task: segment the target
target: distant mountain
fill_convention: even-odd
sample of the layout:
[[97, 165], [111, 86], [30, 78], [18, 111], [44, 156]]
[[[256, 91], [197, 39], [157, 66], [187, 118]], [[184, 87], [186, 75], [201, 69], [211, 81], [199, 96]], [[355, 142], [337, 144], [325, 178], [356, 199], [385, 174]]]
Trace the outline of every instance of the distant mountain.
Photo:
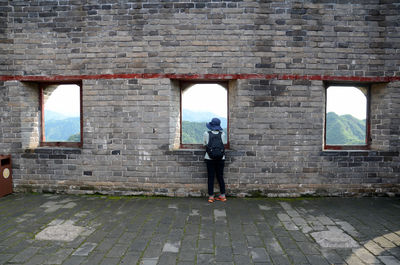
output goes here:
[[45, 122], [52, 120], [61, 120], [74, 117], [75, 116], [69, 116], [56, 112], [48, 110], [45, 110], [45, 116], [44, 114], [45, 120]]
[[342, 115], [340, 116], [333, 112], [329, 112], [327, 115], [326, 128], [326, 143], [329, 145], [361, 145], [365, 144], [366, 130], [366, 124], [365, 120], [360, 120], [356, 118], [351, 115]]
[[[182, 143], [185, 144], [202, 144], [203, 142], [203, 136], [204, 132], [208, 130], [205, 124], [205, 122], [195, 122], [183, 121], [182, 124]], [[226, 127], [223, 127], [223, 129], [226, 133]]]
[[204, 122], [195, 122], [183, 121], [182, 124], [182, 143], [185, 144], [201, 144], [203, 140], [203, 134], [207, 129]]
[[[45, 135], [46, 141], [68, 141], [69, 138], [74, 135], [80, 133], [80, 118], [78, 117], [73, 117], [75, 118], [70, 118], [59, 120], [49, 120], [45, 122]], [[70, 139], [72, 139], [72, 141], [80, 141], [80, 139], [76, 137]]]
[[209, 112], [198, 112], [185, 109], [183, 109], [182, 114], [182, 119], [183, 121], [196, 122], [202, 122], [203, 124], [203, 126], [205, 126], [205, 122], [210, 122], [212, 118], [216, 117], [220, 119], [221, 121], [221, 127], [226, 128], [227, 126], [227, 119], [216, 114]]
[[[365, 144], [365, 120], [360, 120], [350, 115], [342, 115], [340, 116], [333, 112], [329, 112], [327, 115], [326, 142], [329, 145], [361, 145]], [[80, 142], [80, 117], [69, 117], [50, 111], [45, 114], [46, 119], [45, 124], [45, 131], [46, 141], [65, 141]], [[201, 144], [203, 140], [203, 134], [207, 129], [205, 123], [210, 121], [213, 117], [217, 117], [221, 119], [221, 124], [225, 131], [227, 127], [227, 119], [218, 116], [212, 113], [202, 112], [196, 112], [184, 110], [183, 114], [182, 131], [182, 143], [187, 144]]]

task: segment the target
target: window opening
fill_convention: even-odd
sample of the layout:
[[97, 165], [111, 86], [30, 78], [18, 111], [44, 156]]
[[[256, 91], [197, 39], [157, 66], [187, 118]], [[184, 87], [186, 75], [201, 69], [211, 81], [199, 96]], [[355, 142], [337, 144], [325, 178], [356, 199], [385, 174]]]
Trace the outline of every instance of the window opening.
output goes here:
[[82, 143], [81, 90], [81, 85], [77, 84], [46, 84], [41, 86], [41, 94], [40, 92], [42, 121], [41, 132], [41, 146], [63, 146], [80, 147]]
[[367, 149], [369, 141], [369, 87], [341, 86], [332, 85], [327, 88], [326, 93], [325, 139], [325, 149]]
[[212, 118], [216, 117], [221, 120], [221, 126], [225, 134], [224, 144], [227, 144], [228, 128], [228, 87], [226, 83], [191, 83], [183, 82], [181, 85], [181, 148], [188, 148], [194, 145], [199, 145], [203, 144], [203, 134], [207, 131], [206, 122], [210, 122]]

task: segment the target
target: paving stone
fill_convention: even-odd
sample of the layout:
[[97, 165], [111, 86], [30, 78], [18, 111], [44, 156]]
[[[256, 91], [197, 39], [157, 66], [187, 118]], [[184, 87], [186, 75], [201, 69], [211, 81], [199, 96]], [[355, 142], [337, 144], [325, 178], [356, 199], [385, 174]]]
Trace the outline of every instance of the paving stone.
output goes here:
[[288, 237], [278, 237], [277, 240], [278, 240], [281, 247], [286, 251], [288, 249], [298, 249], [298, 247], [296, 243], [292, 238]]
[[205, 265], [214, 264], [215, 262], [214, 255], [212, 254], [199, 254], [197, 257], [197, 265]]
[[156, 265], [158, 262], [158, 258], [143, 258], [140, 263], [140, 265]]
[[233, 253], [239, 255], [248, 255], [248, 247], [246, 243], [242, 241], [233, 241], [232, 244]]
[[345, 259], [347, 260], [345, 260], [348, 265], [360, 265], [364, 264], [356, 255], [352, 255], [349, 257]]
[[82, 264], [86, 258], [87, 257], [81, 256], [72, 256], [68, 257], [64, 262], [63, 265], [75, 265]]
[[160, 264], [171, 265], [175, 265], [177, 261], [178, 254], [177, 253], [173, 253], [167, 252], [166, 253], [162, 253], [159, 259], [158, 263]]
[[398, 265], [400, 264], [400, 260], [395, 258], [396, 257], [390, 256], [378, 256], [379, 260], [382, 261], [383, 264], [388, 265]]
[[317, 248], [315, 244], [307, 242], [299, 242], [297, 243], [302, 252], [306, 255], [319, 255], [320, 253]]
[[14, 256], [13, 254], [0, 254], [0, 264], [4, 264]]
[[400, 236], [395, 233], [388, 233], [390, 234], [385, 234], [384, 237], [389, 240], [394, 244], [397, 246], [400, 246]]
[[289, 215], [285, 214], [277, 214], [278, 219], [283, 222], [288, 221], [286, 222], [290, 222], [291, 221], [291, 217]]
[[116, 264], [115, 265], [119, 264], [120, 258], [112, 258], [106, 257], [101, 261], [100, 265], [112, 265]]
[[13, 263], [23, 263], [27, 261], [32, 257], [38, 252], [39, 248], [33, 247], [29, 247], [25, 249], [24, 249], [18, 254], [11, 259], [10, 262]]
[[282, 223], [284, 226], [286, 230], [293, 231], [299, 230], [299, 227], [294, 223], [290, 221], [289, 222], [283, 221]]
[[222, 246], [217, 246], [215, 252], [215, 261], [218, 262], [228, 262], [233, 261], [233, 257], [232, 248], [231, 246], [226, 247]]
[[85, 228], [83, 227], [73, 225], [73, 222], [69, 220], [59, 220], [62, 222], [58, 224], [52, 223], [47, 227], [43, 230], [37, 234], [35, 238], [38, 240], [57, 240], [69, 242], [73, 241], [76, 238], [82, 233], [84, 232]]
[[317, 255], [306, 255], [306, 257], [309, 261], [311, 265], [330, 265], [328, 261], [326, 261], [326, 260], [323, 256]]
[[100, 264], [102, 260], [104, 257], [105, 253], [92, 252], [88, 257], [82, 264], [89, 265], [91, 265]]
[[264, 244], [260, 237], [259, 236], [255, 236], [251, 235], [246, 237], [247, 239], [248, 245], [247, 243], [248, 247], [254, 248], [259, 247], [263, 247], [264, 245]]
[[256, 235], [254, 236], [258, 235], [259, 232], [256, 226], [254, 225], [256, 224], [251, 223], [250, 224], [246, 224], [242, 226], [243, 228], [243, 233], [247, 235]]
[[143, 239], [135, 239], [131, 244], [129, 248], [129, 251], [132, 252], [142, 252], [146, 247], [148, 243], [147, 240]]
[[310, 240], [300, 231], [289, 231], [290, 236], [297, 242], [307, 242]]
[[123, 257], [120, 263], [121, 264], [132, 265], [136, 265], [138, 262], [141, 256], [141, 253], [131, 252], [127, 252]]
[[272, 255], [270, 256], [273, 264], [280, 264], [284, 265], [288, 264], [287, 265], [291, 264], [290, 260], [289, 259], [286, 255]]
[[[318, 223], [333, 221], [336, 225], [325, 225], [325, 230], [305, 233], [301, 230], [292, 231], [286, 230], [281, 221], [276, 216], [282, 209], [280, 202], [268, 199], [269, 210], [263, 210], [258, 205], [268, 205], [257, 200], [230, 200], [228, 204], [214, 205], [219, 208], [211, 208], [200, 199], [185, 198], [184, 203], [180, 198], [160, 199], [141, 199], [142, 203], [136, 204], [132, 199], [118, 204], [114, 201], [96, 198], [88, 200], [84, 197], [73, 197], [61, 195], [52, 201], [64, 205], [72, 202], [64, 199], [73, 198], [77, 206], [69, 208], [63, 208], [63, 212], [44, 212], [48, 208], [40, 207], [50, 197], [36, 195], [46, 200], [37, 200], [37, 205], [30, 205], [42, 218], [31, 218], [32, 225], [38, 232], [51, 225], [64, 224], [66, 219], [77, 226], [80, 219], [73, 219], [74, 216], [91, 217], [83, 222], [93, 228], [92, 234], [81, 234], [74, 241], [66, 242], [55, 240], [37, 240], [28, 231], [27, 223], [23, 222], [16, 226], [6, 226], [14, 231], [0, 244], [0, 264], [8, 262], [16, 264], [135, 264], [139, 263], [158, 264], [162, 262], [170, 264], [261, 264], [391, 264], [398, 261], [400, 254], [396, 245], [397, 234], [389, 231], [384, 227], [392, 227], [400, 217], [400, 213], [390, 203], [383, 208], [375, 207], [374, 201], [382, 201], [376, 198], [348, 199], [339, 212], [332, 205], [332, 200], [328, 198], [312, 200], [306, 204], [299, 200], [285, 203], [286, 218], [293, 219], [295, 210], [299, 215], [295, 217]], [[316, 244], [311, 234], [325, 232], [325, 239], [333, 240], [329, 233], [348, 234], [344, 227], [349, 231], [353, 230], [362, 237], [354, 237], [359, 247], [344, 249], [342, 245], [326, 248]], [[26, 212], [22, 211], [7, 214], [7, 222], [25, 218]], [[187, 222], [192, 213], [191, 208], [196, 209], [200, 221], [195, 225]], [[378, 225], [375, 218], [365, 218], [361, 224], [356, 218], [366, 215], [372, 215], [380, 215]], [[83, 209], [96, 209], [94, 217], [83, 213]], [[24, 201], [13, 200], [13, 204], [19, 204], [24, 207]], [[259, 214], [271, 212], [272, 218]], [[178, 209], [167, 208], [174, 203]], [[361, 208], [358, 201], [366, 201]], [[3, 204], [0, 198], [0, 211]], [[215, 218], [215, 210], [219, 216]], [[10, 241], [13, 245], [7, 246]]]
[[149, 244], [145, 251], [144, 250], [143, 258], [149, 258], [149, 259], [153, 258], [157, 258], [161, 255], [162, 251], [162, 245], [161, 243], [157, 243], [155, 244]]
[[73, 249], [67, 248], [68, 249], [62, 248], [55, 253], [49, 256], [46, 260], [44, 264], [62, 264], [73, 251]]
[[249, 256], [247, 255], [235, 255], [233, 256], [235, 264], [252, 264], [252, 262]]
[[95, 249], [97, 245], [96, 243], [86, 242], [75, 251], [72, 255], [79, 256], [87, 256]]
[[212, 240], [200, 239], [198, 242], [198, 248], [199, 246], [198, 252], [202, 254], [209, 253], [214, 253], [214, 247], [213, 242]]
[[329, 263], [334, 264], [345, 264], [345, 262], [342, 256], [338, 255], [334, 250], [330, 250], [324, 249], [322, 250], [322, 254]]
[[390, 249], [387, 251], [393, 256], [400, 260], [400, 248], [398, 247]]
[[260, 210], [267, 211], [272, 210], [270, 209], [272, 208], [267, 205], [258, 205], [260, 209]]
[[193, 261], [178, 261], [177, 265], [193, 265], [194, 264]]
[[272, 255], [280, 255], [284, 254], [284, 252], [281, 246], [277, 240], [276, 238], [266, 238], [268, 239], [264, 239], [265, 244], [269, 254]]
[[48, 259], [48, 255], [38, 254], [34, 255], [36, 256], [31, 257], [28, 261], [23, 264], [26, 265], [41, 265], [46, 263], [44, 262]]
[[335, 224], [329, 217], [322, 215], [321, 216], [317, 216], [317, 218], [321, 224], [327, 226], [331, 225], [335, 225]]
[[196, 258], [196, 253], [197, 255], [195, 248], [191, 247], [187, 247], [185, 246], [180, 249], [179, 258], [180, 261], [192, 261], [194, 262]]
[[359, 245], [355, 240], [340, 230], [334, 231], [330, 230], [328, 231], [324, 231], [311, 233], [311, 235], [320, 246], [326, 248], [357, 248]]
[[370, 264], [374, 264], [378, 263], [379, 265], [379, 262], [377, 258], [364, 248], [360, 248], [356, 249], [353, 249], [354, 254], [358, 256], [364, 263]]
[[394, 248], [395, 246], [394, 244], [383, 236], [379, 236], [381, 237], [377, 237], [372, 240], [375, 242], [383, 248]]
[[249, 251], [251, 257], [254, 263], [255, 262], [269, 262], [270, 260], [270, 259], [265, 248], [250, 248]]
[[293, 264], [297, 264], [301, 265], [305, 264], [309, 264], [308, 260], [306, 257], [300, 250], [296, 249], [287, 249], [286, 252], [291, 263]]
[[115, 238], [105, 238], [104, 240], [100, 242], [96, 248], [96, 251], [101, 252], [107, 253], [108, 252], [113, 248], [115, 243], [116, 243], [117, 239]]
[[106, 254], [106, 257], [111, 257], [109, 258], [115, 257], [115, 258], [124, 256], [124, 255], [127, 250], [129, 246], [124, 244], [125, 245], [119, 244], [115, 244], [111, 250]]

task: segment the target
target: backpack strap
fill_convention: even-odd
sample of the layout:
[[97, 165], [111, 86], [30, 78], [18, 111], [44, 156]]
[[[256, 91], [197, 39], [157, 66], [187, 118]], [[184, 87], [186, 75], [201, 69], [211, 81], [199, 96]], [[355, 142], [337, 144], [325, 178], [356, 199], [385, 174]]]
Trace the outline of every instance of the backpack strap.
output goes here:
[[219, 136], [221, 139], [222, 142], [222, 132], [220, 131], [219, 130], [218, 134], [215, 134], [211, 132], [213, 131], [208, 131], [209, 136], [208, 140], [208, 144], [210, 143], [210, 139], [213, 137]]

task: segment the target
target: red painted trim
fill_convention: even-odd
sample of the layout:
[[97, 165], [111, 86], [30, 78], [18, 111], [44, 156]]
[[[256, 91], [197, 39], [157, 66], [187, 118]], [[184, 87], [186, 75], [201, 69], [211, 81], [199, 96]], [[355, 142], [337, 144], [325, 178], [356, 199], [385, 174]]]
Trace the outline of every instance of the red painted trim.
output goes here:
[[43, 92], [44, 88], [42, 84], [40, 84], [39, 87], [40, 88], [39, 93], [39, 99], [40, 117], [40, 133], [39, 131], [40, 139], [40, 143], [46, 142], [45, 141], [45, 134], [44, 117], [44, 94]]
[[290, 80], [310, 80], [333, 81], [371, 82], [387, 82], [400, 81], [400, 76], [395, 76], [391, 77], [387, 76], [381, 77], [377, 76], [373, 77], [349, 76], [339, 76], [317, 75], [303, 75], [281, 74], [167, 74], [131, 73], [129, 74], [110, 74], [88, 75], [66, 75], [44, 76], [24, 76], [14, 75], [16, 76], [6, 75], [0, 76], [0, 81], [33, 81], [40, 82], [69, 81], [89, 80], [110, 79], [146, 79], [163, 78], [185, 80], [224, 80], [247, 79], [267, 79]]

